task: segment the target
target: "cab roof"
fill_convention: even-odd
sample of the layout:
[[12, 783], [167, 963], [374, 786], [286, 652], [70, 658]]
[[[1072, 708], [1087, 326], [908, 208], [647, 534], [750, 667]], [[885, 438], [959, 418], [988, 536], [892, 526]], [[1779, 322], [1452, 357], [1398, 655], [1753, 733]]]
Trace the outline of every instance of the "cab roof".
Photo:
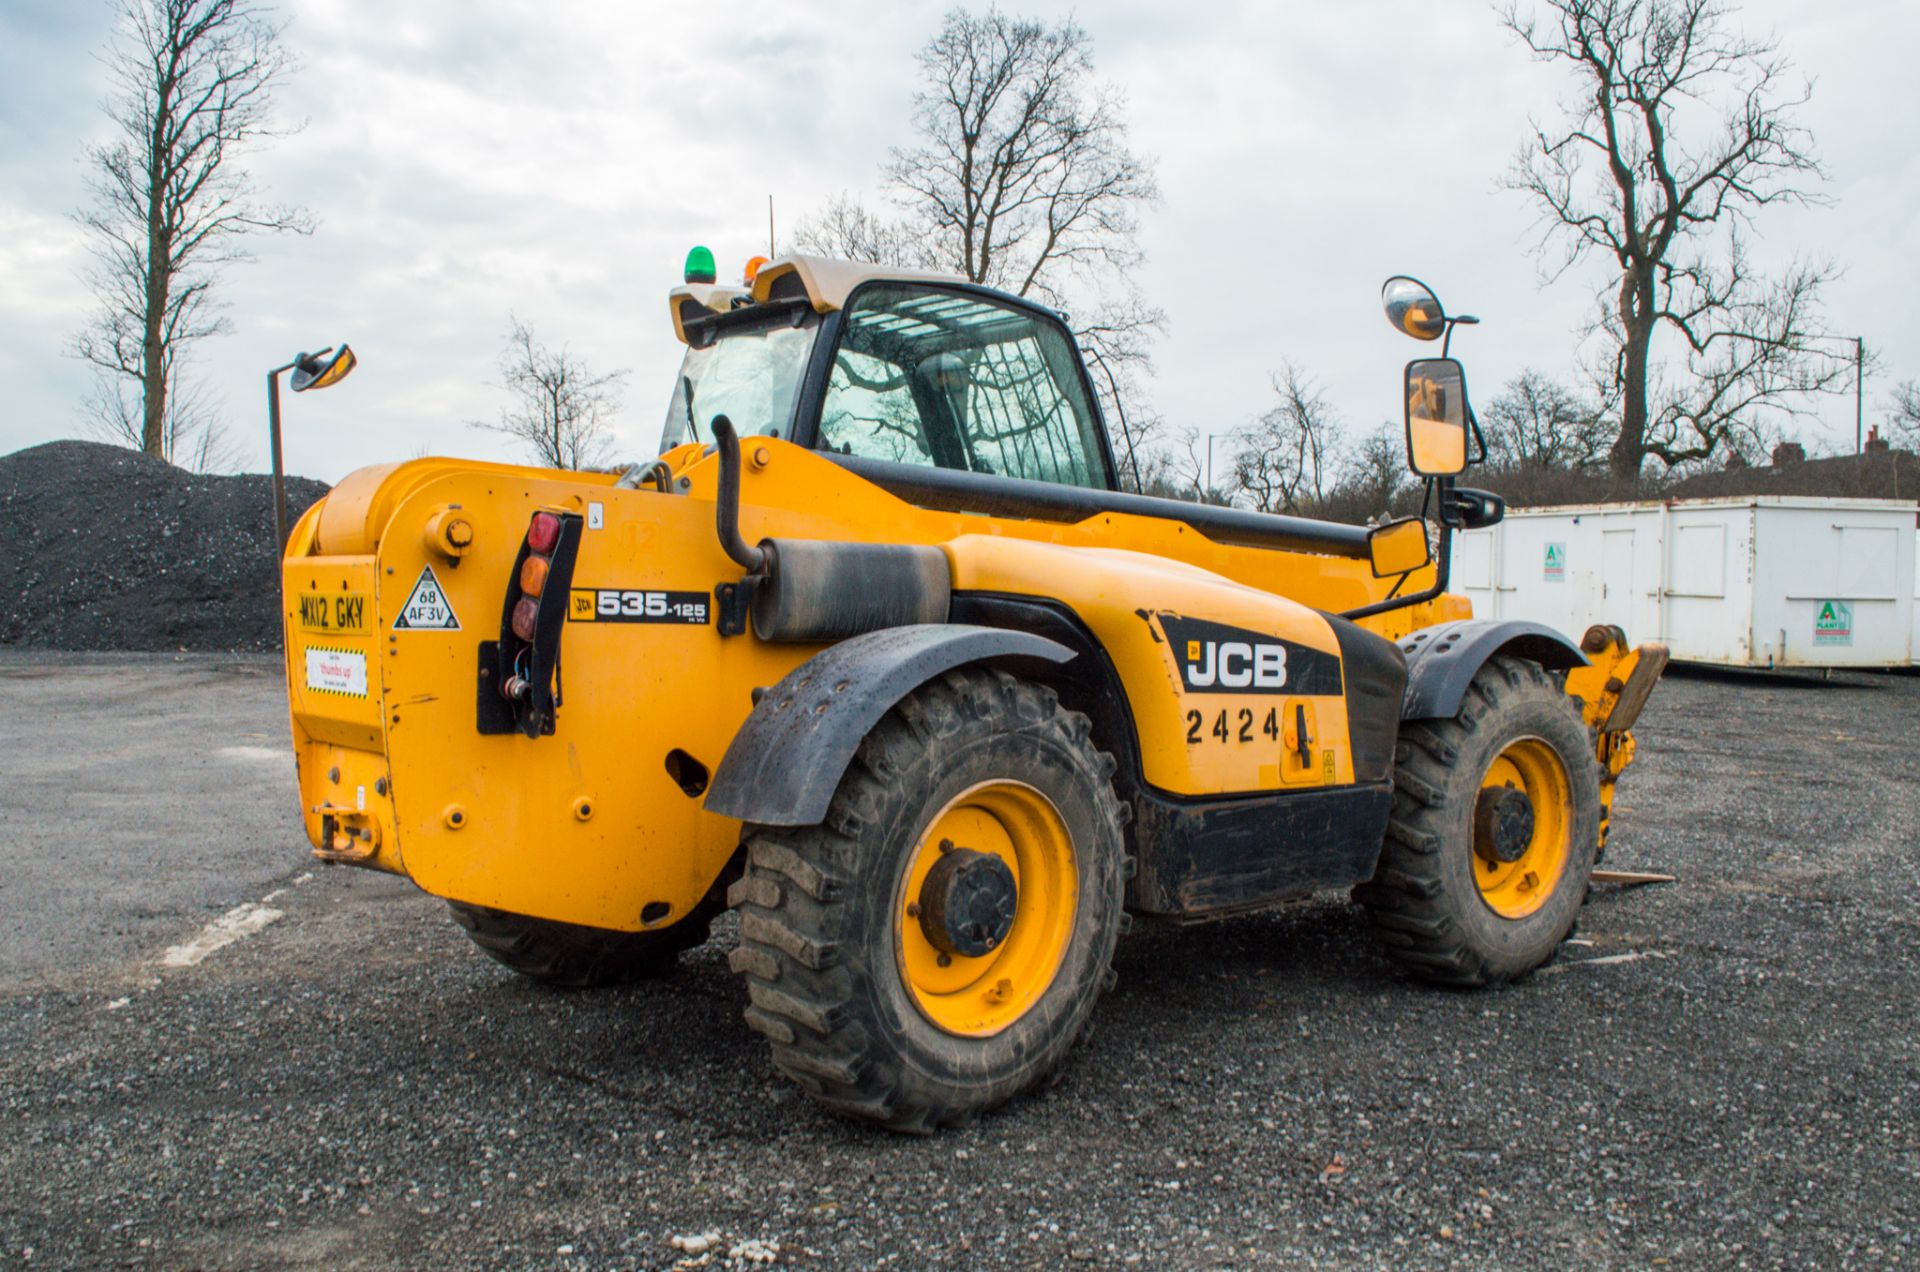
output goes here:
[[950, 273], [802, 255], [788, 255], [773, 260], [760, 268], [750, 288], [715, 284], [687, 284], [671, 289], [668, 302], [676, 336], [683, 344], [688, 342], [684, 324], [707, 313], [726, 313], [743, 304], [804, 297], [818, 313], [840, 310], [856, 287], [871, 281], [930, 282], [967, 285], [965, 277]]

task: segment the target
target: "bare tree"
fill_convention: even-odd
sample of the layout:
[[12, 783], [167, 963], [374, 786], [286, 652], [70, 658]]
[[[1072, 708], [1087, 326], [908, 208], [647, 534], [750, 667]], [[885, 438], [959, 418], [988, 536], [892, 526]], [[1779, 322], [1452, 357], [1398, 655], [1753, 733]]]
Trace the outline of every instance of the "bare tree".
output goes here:
[[1339, 426], [1336, 412], [1311, 377], [1289, 360], [1271, 378], [1278, 401], [1241, 437], [1245, 444], [1233, 461], [1235, 487], [1260, 511], [1293, 514], [1308, 511], [1323, 502], [1334, 479], [1339, 456]]
[[1394, 516], [1395, 508], [1413, 488], [1407, 464], [1403, 425], [1385, 421], [1342, 455], [1335, 490], [1316, 512], [1331, 519], [1352, 522], [1382, 521]]
[[579, 470], [605, 466], [613, 452], [614, 393], [629, 374], [625, 369], [597, 374], [564, 346], [556, 351], [540, 343], [532, 329], [510, 314], [509, 334], [499, 364], [503, 385], [514, 397], [495, 423], [474, 426], [514, 438], [525, 444], [539, 464], [549, 468]]
[[955, 8], [919, 56], [924, 86], [914, 99], [913, 122], [919, 144], [894, 150], [883, 171], [889, 192], [904, 214], [897, 222], [875, 214], [844, 194], [800, 224], [793, 239], [804, 250], [880, 263], [947, 270], [979, 283], [1073, 310], [1076, 335], [1095, 367], [1094, 384], [1107, 413], [1121, 428], [1122, 465], [1127, 465], [1129, 416], [1140, 413], [1137, 377], [1151, 370], [1147, 345], [1164, 324], [1164, 312], [1146, 303], [1124, 274], [1143, 259], [1136, 242], [1139, 208], [1159, 199], [1151, 161], [1131, 151], [1121, 94], [1095, 76], [1090, 36], [1070, 19], [1051, 25], [994, 11], [978, 14]]
[[312, 232], [312, 220], [304, 210], [261, 203], [240, 161], [250, 143], [279, 134], [271, 119], [271, 92], [292, 65], [279, 40], [283, 29], [246, 0], [119, 0], [119, 25], [104, 57], [113, 83], [104, 106], [117, 136], [87, 151], [93, 201], [77, 218], [92, 234], [93, 263], [85, 276], [101, 307], [72, 343], [75, 354], [94, 366], [97, 382], [86, 408], [96, 427], [159, 458], [209, 448], [216, 414], [182, 385], [183, 358], [192, 343], [225, 330], [211, 294], [220, 266], [248, 257], [239, 240], [257, 233]]
[[892, 221], [870, 211], [844, 190], [817, 214], [802, 220], [793, 233], [793, 245], [803, 252], [831, 258], [918, 268], [933, 265], [924, 241], [912, 234], [903, 222]]
[[1920, 450], [1920, 381], [1909, 380], [1898, 383], [1892, 391], [1888, 424], [1897, 437]]
[[1097, 264], [1126, 267], [1140, 260], [1134, 241], [1138, 205], [1158, 198], [1151, 165], [1130, 151], [1119, 92], [1094, 78], [1089, 34], [1070, 19], [1052, 26], [991, 11], [981, 15], [954, 8], [919, 58], [927, 86], [914, 100], [914, 122], [923, 144], [895, 151], [887, 172], [913, 219], [928, 232], [929, 252], [968, 279], [1021, 294], [1058, 287], [1062, 266]]
[[1600, 462], [1608, 451], [1610, 429], [1598, 405], [1534, 369], [1525, 369], [1478, 414], [1484, 430], [1491, 463], [1544, 468], [1578, 468]]
[[[1549, 127], [1536, 122], [1507, 180], [1538, 203], [1544, 226], [1541, 250], [1561, 249], [1548, 268], [1551, 277], [1596, 253], [1611, 258], [1616, 272], [1601, 294], [1605, 387], [1619, 399], [1619, 425], [1608, 460], [1618, 478], [1636, 478], [1648, 454], [1671, 466], [1712, 455], [1764, 408], [1796, 412], [1807, 394], [1831, 388], [1845, 375], [1844, 364], [1819, 352], [1818, 295], [1831, 270], [1802, 260], [1771, 280], [1751, 270], [1740, 237], [1760, 208], [1817, 201], [1809, 185], [1821, 177], [1810, 134], [1794, 120], [1811, 92], [1772, 42], [1743, 35], [1723, 0], [1542, 0], [1526, 11], [1510, 3], [1501, 18], [1539, 60], [1567, 65], [1580, 85], [1562, 118]], [[1655, 357], [1654, 337], [1661, 330], [1678, 337], [1678, 357], [1665, 364]], [[1716, 127], [1702, 126], [1708, 112], [1719, 115]]]

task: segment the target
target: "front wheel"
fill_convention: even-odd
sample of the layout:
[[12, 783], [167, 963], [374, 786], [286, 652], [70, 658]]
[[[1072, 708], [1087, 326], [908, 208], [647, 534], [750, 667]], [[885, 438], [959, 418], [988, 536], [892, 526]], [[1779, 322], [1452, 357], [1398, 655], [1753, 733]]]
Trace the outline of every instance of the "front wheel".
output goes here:
[[1535, 663], [1497, 656], [1478, 672], [1453, 719], [1410, 722], [1403, 728], [1396, 756], [1394, 808], [1376, 875], [1355, 891], [1389, 955], [1425, 979], [1454, 986], [1492, 986], [1523, 976], [1551, 959], [1572, 929], [1586, 893], [1597, 847], [1601, 803], [1594, 745], [1577, 703]]
[[746, 874], [729, 896], [740, 917], [740, 945], [732, 957], [749, 990], [748, 1024], [771, 1041], [774, 1064], [825, 1106], [906, 1132], [959, 1124], [1040, 1082], [1055, 1071], [1084, 1030], [1107, 980], [1120, 923], [1125, 864], [1120, 807], [1110, 786], [1114, 760], [1091, 745], [1086, 717], [1063, 709], [1049, 691], [996, 671], [952, 671], [903, 699], [862, 741], [821, 826], [750, 828]]

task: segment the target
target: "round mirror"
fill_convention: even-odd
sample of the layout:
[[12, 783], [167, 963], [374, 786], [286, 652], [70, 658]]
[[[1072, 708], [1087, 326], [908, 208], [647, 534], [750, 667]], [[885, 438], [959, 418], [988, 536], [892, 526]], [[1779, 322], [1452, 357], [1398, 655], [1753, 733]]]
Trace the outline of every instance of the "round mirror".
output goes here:
[[1394, 327], [1419, 340], [1432, 341], [1444, 334], [1446, 323], [1444, 311], [1436, 296], [1425, 284], [1406, 276], [1395, 276], [1386, 281], [1381, 297], [1388, 319]]
[[343, 343], [336, 349], [329, 347], [316, 354], [300, 353], [295, 362], [289, 386], [295, 393], [328, 387], [342, 379], [356, 367], [357, 359], [349, 347]]

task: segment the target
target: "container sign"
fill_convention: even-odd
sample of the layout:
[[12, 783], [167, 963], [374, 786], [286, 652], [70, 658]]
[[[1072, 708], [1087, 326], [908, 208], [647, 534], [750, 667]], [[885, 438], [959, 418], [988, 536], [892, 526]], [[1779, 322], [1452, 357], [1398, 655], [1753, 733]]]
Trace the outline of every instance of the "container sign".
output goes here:
[[1545, 545], [1543, 576], [1545, 582], [1563, 582], [1565, 578], [1566, 546], [1565, 542], [1550, 542]]
[[1813, 641], [1814, 646], [1850, 646], [1852, 642], [1853, 613], [1850, 602], [1837, 600], [1821, 601], [1814, 620]]

